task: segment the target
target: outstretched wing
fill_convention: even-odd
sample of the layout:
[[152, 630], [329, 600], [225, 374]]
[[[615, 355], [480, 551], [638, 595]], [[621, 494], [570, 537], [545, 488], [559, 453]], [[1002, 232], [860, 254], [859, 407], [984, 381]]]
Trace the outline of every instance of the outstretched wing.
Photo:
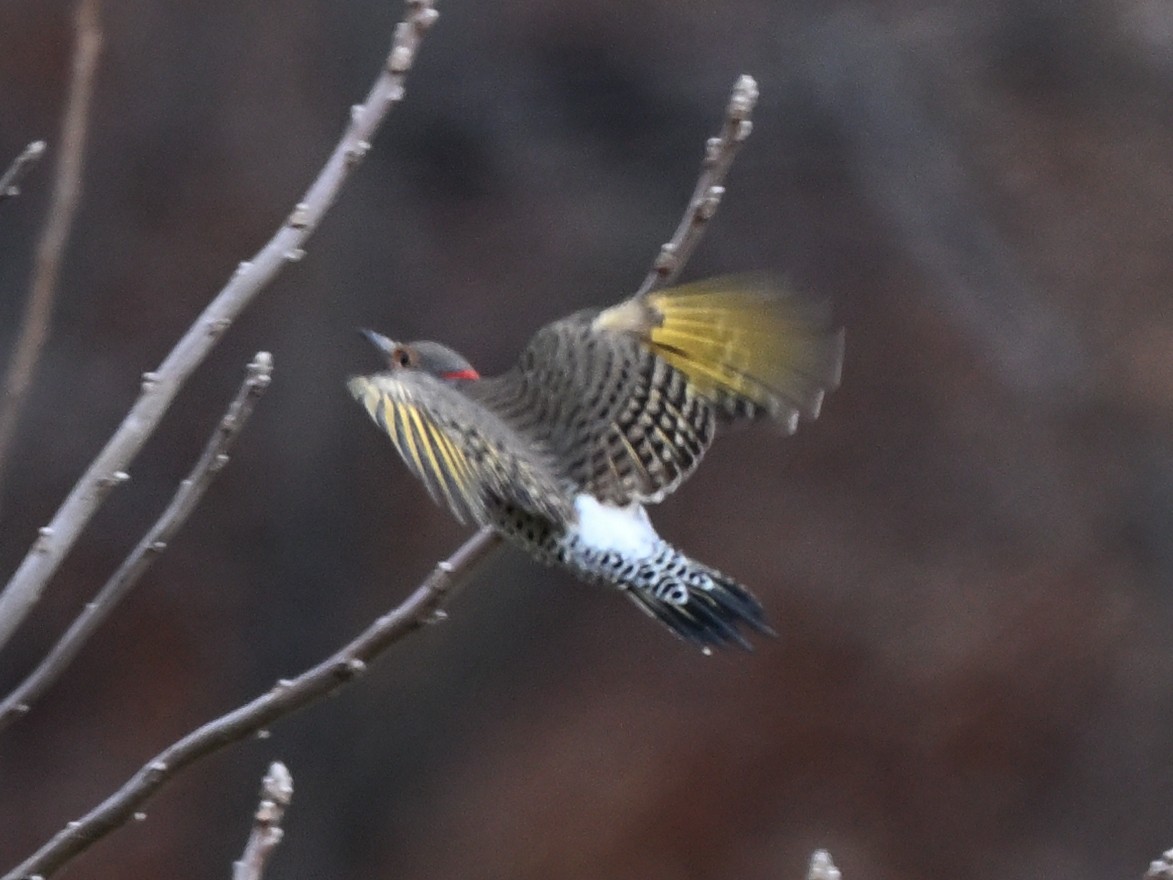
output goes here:
[[506, 501], [552, 522], [564, 522], [570, 515], [570, 504], [542, 448], [521, 437], [498, 416], [466, 397], [456, 388], [428, 374], [412, 371], [396, 371], [349, 379], [348, 389], [387, 434], [408, 467], [424, 484], [435, 501], [446, 504], [459, 521], [487, 524], [486, 506]]
[[662, 290], [626, 301], [601, 313], [594, 323], [601, 330], [632, 334], [646, 347], [685, 375], [693, 388], [713, 403], [723, 421], [769, 418], [793, 433], [800, 417], [814, 420], [818, 415], [825, 392], [839, 386], [844, 347], [843, 330], [831, 330], [827, 304], [797, 295], [761, 278], [724, 278]]
[[579, 313], [545, 327], [534, 336], [514, 371], [470, 390], [525, 434], [545, 440], [574, 484], [614, 504], [659, 502], [692, 473], [712, 441], [716, 424], [768, 417], [793, 432], [800, 416], [816, 418], [825, 391], [838, 385], [843, 346], [842, 333], [829, 330], [827, 309], [758, 280], [717, 279], [635, 297], [604, 311]]

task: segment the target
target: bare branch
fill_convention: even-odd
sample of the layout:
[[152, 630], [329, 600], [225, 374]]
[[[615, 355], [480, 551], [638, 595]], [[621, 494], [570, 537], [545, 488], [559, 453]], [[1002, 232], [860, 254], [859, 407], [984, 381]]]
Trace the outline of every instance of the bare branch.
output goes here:
[[[283, 680], [263, 695], [186, 735], [145, 765], [116, 792], [82, 818], [67, 825], [37, 851], [0, 880], [21, 880], [30, 875], [49, 876], [115, 829], [126, 823], [164, 784], [189, 765], [258, 731], [343, 687], [360, 674], [392, 644], [423, 625], [443, 618], [442, 605], [504, 541], [492, 528], [482, 527], [445, 561], [439, 562], [433, 572], [402, 604], [378, 620], [360, 636], [326, 660], [292, 680]], [[698, 221], [695, 198], [674, 241], [678, 243], [676, 267], [670, 272], [654, 270], [645, 286], [649, 289], [674, 277], [700, 236], [704, 220]], [[714, 162], [704, 164], [697, 192], [710, 190], [727, 172], [734, 148], [709, 149]], [[752, 80], [743, 76], [733, 94], [745, 108], [728, 114], [747, 124], [737, 127], [739, 143], [748, 133], [748, 115], [757, 92]], [[432, 8], [417, 0], [416, 13]]]
[[841, 873], [833, 862], [829, 852], [819, 849], [812, 854], [810, 861], [807, 880], [841, 880]]
[[5, 172], [0, 177], [0, 202], [20, 195], [19, 184], [24, 175], [30, 170], [43, 155], [46, 149], [46, 143], [42, 140], [37, 140], [29, 144], [13, 161]]
[[260, 802], [254, 816], [254, 822], [251, 834], [241, 858], [234, 866], [233, 880], [261, 880], [264, 869], [273, 851], [282, 840], [283, 832], [280, 826], [285, 810], [291, 802], [293, 791], [293, 782], [291, 774], [283, 763], [276, 761], [271, 764], [262, 782]]
[[228, 452], [261, 395], [271, 382], [272, 358], [267, 352], [259, 352], [248, 366], [248, 374], [208, 442], [200, 457], [159, 518], [30, 676], [0, 703], [0, 730], [28, 711], [32, 703], [52, 685], [73, 659], [87, 640], [161, 553], [198, 504], [213, 479], [228, 462]]
[[14, 868], [0, 880], [19, 880], [30, 875], [50, 876], [107, 834], [127, 822], [158, 789], [188, 765], [250, 735], [343, 687], [364, 672], [389, 646], [425, 624], [442, 619], [440, 607], [453, 590], [476, 570], [480, 563], [502, 540], [494, 531], [481, 530], [471, 538], [448, 559], [439, 563], [427, 579], [402, 603], [329, 658], [294, 679], [279, 681], [272, 689], [239, 708], [200, 727], [158, 754], [112, 795], [84, 817], [69, 824], [23, 863]]
[[[97, 63], [101, 48], [102, 36], [98, 15], [98, 0], [79, 0], [75, 17], [75, 45], [70, 79], [60, 135], [61, 151], [57, 162], [48, 214], [36, 247], [33, 274], [29, 295], [16, 342], [11, 354], [0, 397], [0, 479], [3, 473], [8, 451], [42, 347], [46, 339], [65, 249], [68, 243], [81, 194], [84, 153]], [[2, 187], [0, 193], [1, 199], [9, 187]]]
[[403, 99], [405, 78], [413, 62], [422, 37], [438, 16], [430, 0], [409, 0], [406, 18], [397, 25], [389, 56], [363, 103], [352, 108], [348, 125], [325, 166], [280, 229], [251, 261], [243, 263], [155, 371], [144, 375], [141, 395], [116, 431], [69, 494], [49, 524], [44, 527], [0, 597], [0, 646], [5, 644], [36, 603], [44, 587], [105, 497], [115, 474], [126, 472], [132, 460], [156, 427], [180, 388], [239, 314], [278, 273], [285, 264], [302, 259], [304, 245], [336, 198], [343, 184], [368, 151], [372, 137], [392, 107]]
[[751, 116], [758, 97], [758, 87], [752, 76], [742, 74], [733, 87], [720, 134], [708, 140], [699, 178], [684, 216], [670, 241], [662, 246], [659, 254], [636, 294], [642, 295], [671, 283], [679, 274], [699, 241], [705, 227], [714, 214], [725, 192], [723, 182], [737, 152], [752, 130]]

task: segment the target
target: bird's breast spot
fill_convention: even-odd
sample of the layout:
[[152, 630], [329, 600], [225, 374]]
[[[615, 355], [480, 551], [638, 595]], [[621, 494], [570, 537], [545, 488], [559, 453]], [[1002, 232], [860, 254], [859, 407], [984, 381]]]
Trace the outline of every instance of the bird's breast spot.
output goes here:
[[575, 496], [574, 505], [578, 520], [578, 538], [587, 546], [600, 552], [615, 552], [626, 558], [639, 558], [651, 556], [660, 540], [653, 528], [643, 507], [635, 503], [622, 507], [605, 504], [586, 493]]

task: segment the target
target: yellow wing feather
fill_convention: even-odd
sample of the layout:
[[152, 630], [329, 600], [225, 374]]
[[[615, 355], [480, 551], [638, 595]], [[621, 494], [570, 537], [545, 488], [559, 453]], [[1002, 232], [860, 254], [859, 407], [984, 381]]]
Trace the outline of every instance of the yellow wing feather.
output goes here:
[[525, 510], [556, 522], [569, 516], [569, 503], [556, 476], [537, 450], [520, 438], [496, 416], [434, 377], [416, 372], [398, 372], [351, 378], [347, 387], [387, 435], [412, 473], [422, 481], [434, 500], [447, 506], [460, 522], [487, 523], [487, 504], [500, 502], [513, 503]]
[[636, 333], [651, 350], [685, 375], [698, 392], [712, 400], [726, 419], [766, 415], [793, 428], [799, 415], [814, 419], [818, 414], [824, 392], [838, 386], [843, 354], [843, 334], [830, 329], [827, 309], [815, 301], [799, 297], [761, 279], [725, 278], [661, 290], [601, 312], [595, 326]]

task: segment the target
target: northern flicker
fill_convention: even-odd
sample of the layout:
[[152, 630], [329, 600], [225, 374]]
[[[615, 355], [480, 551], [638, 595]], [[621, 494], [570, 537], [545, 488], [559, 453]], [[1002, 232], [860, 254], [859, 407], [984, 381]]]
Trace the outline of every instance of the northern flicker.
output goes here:
[[843, 352], [843, 332], [830, 329], [826, 308], [761, 281], [717, 279], [636, 296], [610, 308], [584, 310], [545, 326], [533, 336], [514, 367], [500, 376], [483, 379], [462, 355], [434, 341], [398, 343], [370, 331], [363, 331], [387, 358], [387, 371], [350, 379], [348, 389], [393, 442], [407, 466], [460, 521], [490, 526], [540, 561], [565, 566], [583, 580], [612, 584], [679, 636], [703, 648], [730, 643], [749, 647], [740, 627], [770, 634], [759, 600], [735, 580], [684, 555], [655, 532], [644, 509], [671, 494], [696, 468], [720, 426], [769, 419], [791, 434], [801, 418], [816, 418], [825, 392], [838, 386]]

